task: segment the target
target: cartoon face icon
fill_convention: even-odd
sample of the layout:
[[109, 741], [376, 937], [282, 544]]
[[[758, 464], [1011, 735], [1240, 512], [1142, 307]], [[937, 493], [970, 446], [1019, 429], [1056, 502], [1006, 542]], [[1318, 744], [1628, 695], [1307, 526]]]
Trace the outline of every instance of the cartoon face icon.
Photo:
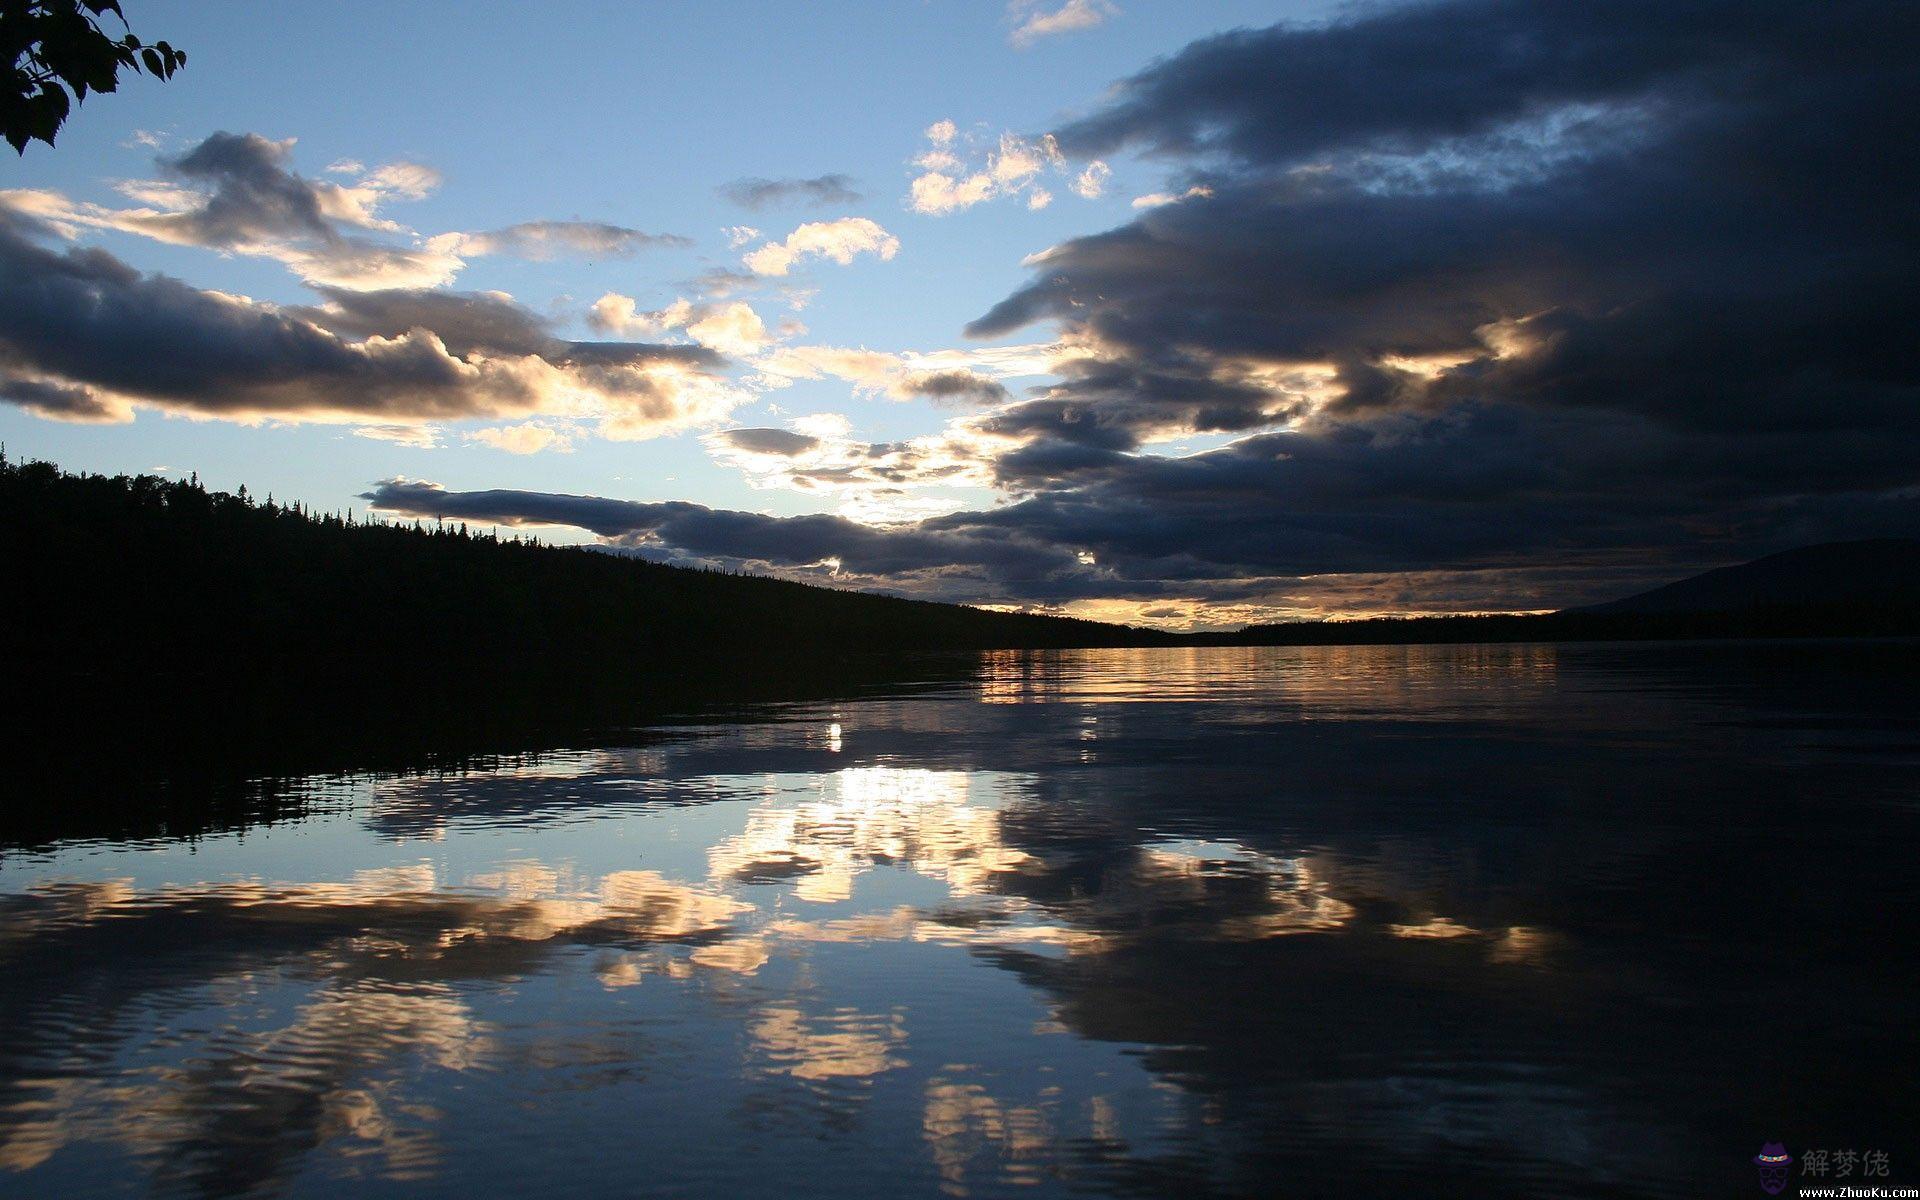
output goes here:
[[1759, 1167], [1761, 1188], [1770, 1195], [1779, 1195], [1787, 1185], [1792, 1157], [1780, 1142], [1766, 1143], [1752, 1161]]

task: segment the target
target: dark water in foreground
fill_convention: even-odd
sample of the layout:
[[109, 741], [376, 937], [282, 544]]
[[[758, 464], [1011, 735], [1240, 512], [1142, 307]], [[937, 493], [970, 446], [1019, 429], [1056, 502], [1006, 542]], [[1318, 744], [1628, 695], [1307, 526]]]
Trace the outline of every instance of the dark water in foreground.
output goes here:
[[1761, 1195], [1751, 1157], [1764, 1141], [1887, 1153], [1893, 1185], [1919, 1183], [1915, 948], [1920, 918], [1920, 647], [1886, 644], [1419, 647], [1109, 651], [991, 657], [977, 682], [854, 702], [775, 709], [756, 722], [675, 729], [653, 741], [441, 777], [311, 780], [316, 816], [196, 842], [83, 843], [0, 858], [0, 1195], [287, 1195], [818, 1196], [1119, 1194], [1352, 1196]]

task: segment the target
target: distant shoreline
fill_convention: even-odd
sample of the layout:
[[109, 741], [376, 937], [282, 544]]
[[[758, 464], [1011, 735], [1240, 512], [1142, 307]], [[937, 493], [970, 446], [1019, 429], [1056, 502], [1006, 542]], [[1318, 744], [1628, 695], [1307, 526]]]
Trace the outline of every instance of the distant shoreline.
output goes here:
[[[1550, 613], [1295, 622], [1208, 633], [1182, 633], [879, 596], [738, 573], [684, 568], [437, 525], [367, 522], [153, 476], [71, 475], [49, 464], [0, 462], [0, 560], [10, 572], [4, 599], [17, 709], [4, 734], [17, 801], [5, 823], [32, 826], [36, 812], [62, 827], [76, 779], [99, 784], [78, 806], [138, 826], [166, 807], [143, 789], [153, 779], [220, 780], [458, 762], [463, 754], [536, 749], [694, 712], [853, 695], [863, 689], [968, 679], [983, 652], [1138, 647], [1347, 646], [1905, 638], [1920, 632], [1920, 542], [1829, 543], [1709, 573], [1598, 609]], [[1686, 603], [1686, 611], [1626, 609]]]

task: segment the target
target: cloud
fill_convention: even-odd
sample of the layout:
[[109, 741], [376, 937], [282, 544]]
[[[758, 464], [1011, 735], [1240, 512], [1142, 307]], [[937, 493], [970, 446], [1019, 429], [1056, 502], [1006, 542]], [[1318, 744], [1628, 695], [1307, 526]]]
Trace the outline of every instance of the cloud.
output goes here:
[[716, 189], [720, 196], [743, 207], [756, 210], [794, 203], [808, 206], [849, 205], [861, 202], [865, 198], [853, 186], [854, 180], [845, 174], [826, 174], [808, 179], [791, 178], [787, 179], [745, 178], [733, 181]]
[[[759, 483], [900, 507], [951, 478], [988, 481], [1005, 501], [885, 522], [877, 528], [747, 514], [632, 512], [605, 537], [646, 552], [805, 573], [839, 560], [841, 576], [927, 597], [1161, 614], [1421, 610], [1440, 598], [1475, 608], [1546, 608], [1618, 591], [1624, 573], [1729, 560], [1797, 543], [1920, 529], [1920, 369], [1907, 349], [1920, 171], [1883, 152], [1920, 134], [1919, 25], [1905, 6], [1861, 1], [1828, 8], [1722, 2], [1632, 9], [1447, 0], [1359, 10], [1329, 24], [1240, 31], [1201, 41], [1127, 79], [1052, 140], [995, 141], [982, 155], [956, 128], [937, 128], [920, 165], [932, 209], [1028, 190], [1056, 171], [1090, 191], [1108, 180], [1089, 160], [1125, 151], [1163, 162], [1173, 177], [1128, 223], [1033, 255], [1031, 278], [968, 328], [995, 339], [1043, 321], [1059, 332], [1036, 357], [1054, 380], [977, 406], [918, 443], [861, 443], [839, 430], [726, 431], [708, 446]], [[873, 350], [792, 346], [765, 355], [760, 369], [896, 395], [944, 369]], [[595, 510], [522, 498], [549, 516], [587, 520]]]
[[433, 449], [439, 446], [438, 430], [431, 426], [407, 425], [374, 425], [355, 428], [352, 433], [358, 437], [418, 449]]
[[66, 233], [78, 227], [113, 229], [164, 242], [279, 260], [310, 282], [346, 287], [429, 286], [449, 282], [463, 264], [443, 247], [399, 245], [373, 238], [373, 234], [403, 235], [408, 231], [379, 214], [393, 200], [420, 200], [438, 186], [440, 176], [430, 168], [402, 161], [384, 165], [347, 184], [307, 179], [289, 169], [293, 140], [274, 141], [258, 135], [218, 132], [180, 156], [159, 158], [165, 179], [124, 181], [119, 189], [142, 206], [130, 209], [75, 203], [51, 193], [39, 193], [44, 214]]
[[854, 384], [858, 390], [901, 400], [928, 398], [940, 401], [986, 404], [1005, 400], [1009, 394], [1000, 379], [1045, 373], [1054, 368], [1055, 346], [1037, 345], [903, 353], [818, 345], [781, 346], [752, 364], [764, 374], [787, 379], [837, 378]]
[[469, 441], [477, 442], [509, 453], [525, 455], [548, 450], [567, 452], [573, 448], [571, 440], [563, 433], [549, 427], [529, 422], [515, 425], [480, 429], [466, 435]]
[[0, 397], [45, 416], [71, 420], [131, 420], [137, 408], [240, 421], [269, 420], [344, 423], [370, 427], [551, 415], [598, 421], [602, 435], [629, 440], [718, 422], [746, 395], [719, 374], [726, 360], [704, 347], [621, 342], [572, 342], [552, 335], [545, 321], [498, 294], [392, 289], [375, 292], [323, 288], [321, 305], [285, 308], [191, 286], [165, 276], [143, 274], [102, 250], [75, 248], [56, 253], [40, 243], [55, 235], [42, 221], [0, 202], [0, 370], [10, 382]]
[[683, 298], [660, 310], [640, 311], [634, 298], [610, 291], [599, 298], [589, 310], [588, 323], [598, 331], [619, 335], [642, 333], [655, 335], [672, 330], [684, 330], [695, 342], [726, 355], [745, 357], [758, 352], [776, 340], [753, 308], [744, 302], [694, 303]]
[[432, 167], [401, 161], [369, 169], [357, 161], [340, 160], [327, 169], [349, 182], [308, 179], [290, 168], [294, 141], [220, 131], [182, 155], [157, 159], [164, 178], [120, 181], [116, 189], [139, 207], [123, 208], [76, 202], [49, 191], [3, 193], [17, 210], [30, 207], [66, 237], [85, 229], [110, 229], [167, 243], [277, 260], [316, 286], [368, 289], [433, 287], [450, 283], [471, 257], [499, 254], [544, 261], [561, 255], [622, 257], [647, 248], [692, 246], [691, 239], [599, 222], [535, 220], [489, 231], [445, 233], [423, 239], [383, 214], [390, 203], [424, 199], [440, 186], [441, 177]]
[[[1036, 211], [1050, 204], [1054, 195], [1039, 182], [1048, 174], [1070, 175], [1070, 167], [1051, 134], [1028, 139], [1007, 131], [983, 151], [971, 137], [962, 142], [952, 121], [941, 121], [926, 130], [930, 148], [915, 158], [912, 164], [922, 172], [911, 179], [907, 207], [924, 215], [943, 215], [1002, 197], [1024, 197], [1028, 208]], [[1068, 186], [1086, 198], [1096, 198], [1110, 169], [1102, 162], [1091, 162]], [[1090, 190], [1082, 182], [1095, 181]]]
[[908, 375], [897, 384], [898, 388], [912, 395], [922, 396], [939, 401], [979, 404], [997, 404], [1009, 398], [1008, 389], [998, 381], [975, 371], [953, 369]]
[[[688, 428], [727, 412], [721, 344], [766, 379], [843, 379], [858, 393], [967, 402], [939, 433], [897, 442], [867, 442], [820, 414], [784, 428], [719, 429], [704, 444], [758, 486], [801, 489], [840, 504], [838, 515], [798, 518], [596, 498], [381, 485], [383, 503], [469, 507], [494, 519], [572, 523], [631, 553], [816, 577], [838, 562], [838, 580], [931, 597], [1038, 606], [1136, 605], [1169, 614], [1409, 610], [1443, 599], [1476, 608], [1549, 607], [1618, 591], [1623, 571], [1727, 561], [1796, 543], [1920, 530], [1920, 369], [1909, 350], [1920, 170], [1894, 152], [1920, 135], [1919, 23], [1908, 6], [1880, 1], [1529, 6], [1510, 0], [1433, 0], [1206, 38], [1146, 67], [1047, 136], [975, 136], [944, 120], [929, 128], [908, 203], [923, 213], [954, 212], [991, 199], [1107, 191], [1107, 156], [1132, 154], [1166, 173], [1118, 227], [1069, 239], [1029, 258], [1030, 276], [967, 328], [993, 340], [1039, 325], [1031, 345], [918, 353], [778, 343], [725, 301], [808, 258], [894, 254], [899, 243], [869, 220], [817, 223], [748, 251], [747, 266], [654, 313], [615, 293], [594, 306], [601, 333], [683, 333], [694, 345], [571, 343], [505, 296], [332, 288], [310, 309], [282, 309], [138, 274], [97, 250], [44, 251], [46, 238], [113, 219], [48, 193], [8, 193], [9, 240], [0, 243], [0, 397], [49, 415], [104, 421], [147, 405], [198, 414], [336, 413], [363, 426], [432, 424], [436, 409], [522, 424], [596, 419], [642, 399], [624, 388], [630, 375], [661, 377], [649, 428]], [[205, 228], [272, 227], [283, 243], [325, 249], [272, 173], [228, 190], [246, 203], [216, 215], [210, 178], [171, 174], [126, 194], [156, 215], [207, 211]], [[399, 175], [327, 199], [320, 219], [342, 237], [386, 236], [389, 201], [430, 181]]]
[[[1016, 442], [995, 460], [1000, 484], [1024, 498], [978, 518], [1044, 541], [1086, 545], [1122, 577], [1191, 578], [1194, 595], [1301, 573], [1516, 569], [1523, 563], [1659, 562], [1716, 544], [1721, 561], [1791, 543], [1920, 526], [1920, 370], [1900, 346], [1899, 317], [1919, 300], [1910, 276], [1885, 269], [1920, 248], [1901, 212], [1920, 193], [1920, 173], [1865, 149], [1911, 141], [1920, 86], [1899, 65], [1920, 45], [1920, 26], [1898, 6], [1863, 2], [1815, 16], [1792, 5], [1649, 6], [1631, 21], [1612, 9], [1458, 0], [1359, 12], [1327, 26], [1240, 31], [1198, 42], [1119, 85], [1106, 103], [1054, 133], [1063, 156], [1142, 151], [1182, 168], [1181, 188], [1147, 197], [1135, 222], [1034, 255], [1032, 280], [968, 327], [993, 338], [1048, 320], [1084, 352], [1053, 386], [978, 416], [974, 426]], [[1208, 433], [1240, 435], [1232, 445], [1176, 459], [1142, 452], [1149, 443]]]
[[1103, 162], [1095, 160], [1075, 176], [1070, 186], [1075, 193], [1085, 199], [1091, 200], [1099, 198], [1104, 192], [1106, 185], [1112, 174], [1111, 169]]
[[816, 379], [831, 377], [854, 383], [863, 390], [879, 392], [888, 390], [907, 370], [903, 356], [889, 352], [852, 348], [809, 345], [783, 347], [756, 364], [763, 372], [790, 379]]
[[828, 222], [810, 222], [799, 226], [783, 241], [770, 241], [743, 256], [742, 263], [757, 276], [786, 276], [794, 264], [807, 258], [823, 258], [848, 266], [858, 254], [870, 253], [884, 260], [891, 260], [900, 248], [899, 240], [870, 218], [848, 217]]
[[1137, 209], [1148, 209], [1178, 203], [1184, 200], [1201, 199], [1213, 196], [1212, 188], [1201, 185], [1196, 185], [1179, 194], [1161, 192], [1151, 193], [1137, 197], [1131, 201], [1131, 207]]
[[123, 423], [131, 419], [131, 409], [123, 402], [107, 397], [83, 385], [0, 372], [0, 399], [44, 418], [74, 423]]
[[939, 215], [973, 206], [992, 198], [997, 192], [991, 176], [984, 172], [960, 179], [938, 172], [929, 172], [913, 179], [908, 203], [914, 211], [928, 215]]
[[1119, 13], [1118, 7], [1106, 0], [1068, 0], [1059, 7], [1050, 11], [1041, 6], [1037, 0], [1010, 0], [1007, 13], [1009, 19], [1018, 22], [1009, 35], [1009, 42], [1017, 48], [1026, 49], [1042, 38], [1086, 30], [1099, 26]]
[[708, 435], [712, 444], [753, 455], [790, 458], [802, 455], [819, 448], [823, 444], [820, 438], [787, 430], [760, 428], [737, 428]]
[[951, 489], [979, 489], [992, 485], [991, 452], [981, 439], [960, 428], [895, 442], [866, 442], [850, 437], [850, 424], [838, 414], [815, 414], [789, 421], [790, 429], [738, 428], [707, 434], [703, 439], [715, 459], [744, 473], [752, 487], [781, 488], [835, 498], [840, 514], [864, 523], [893, 526], [963, 507], [966, 501]]
[[609, 257], [624, 257], [649, 247], [684, 248], [694, 245], [690, 238], [671, 234], [653, 234], [621, 226], [598, 222], [540, 220], [525, 222], [486, 232], [441, 234], [429, 240], [428, 247], [461, 256], [506, 255], [543, 262], [563, 255]]
[[588, 496], [509, 490], [452, 492], [434, 483], [398, 479], [382, 481], [360, 497], [379, 510], [403, 515], [439, 517], [512, 526], [565, 525], [589, 530], [616, 545], [673, 561], [704, 561], [746, 565], [789, 574], [799, 570], [823, 574], [830, 559], [851, 576], [867, 579], [931, 578], [957, 570], [982, 578], [1081, 569], [1078, 560], [1000, 533], [984, 536], [964, 531], [887, 530], [831, 515], [781, 516], [717, 509], [682, 501], [640, 502]]
[[686, 323], [686, 331], [695, 341], [727, 355], [746, 356], [758, 352], [773, 340], [760, 317], [750, 306], [742, 301], [710, 306], [705, 313]]

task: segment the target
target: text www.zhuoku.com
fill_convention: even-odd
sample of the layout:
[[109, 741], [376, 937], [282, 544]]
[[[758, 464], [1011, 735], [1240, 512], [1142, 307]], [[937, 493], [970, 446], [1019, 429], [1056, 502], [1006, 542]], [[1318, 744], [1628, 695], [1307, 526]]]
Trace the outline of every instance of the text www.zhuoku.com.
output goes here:
[[1834, 1185], [1818, 1187], [1800, 1187], [1797, 1194], [1804, 1198], [1828, 1197], [1855, 1200], [1894, 1198], [1905, 1198], [1909, 1200], [1920, 1200], [1920, 1189], [1904, 1187]]

